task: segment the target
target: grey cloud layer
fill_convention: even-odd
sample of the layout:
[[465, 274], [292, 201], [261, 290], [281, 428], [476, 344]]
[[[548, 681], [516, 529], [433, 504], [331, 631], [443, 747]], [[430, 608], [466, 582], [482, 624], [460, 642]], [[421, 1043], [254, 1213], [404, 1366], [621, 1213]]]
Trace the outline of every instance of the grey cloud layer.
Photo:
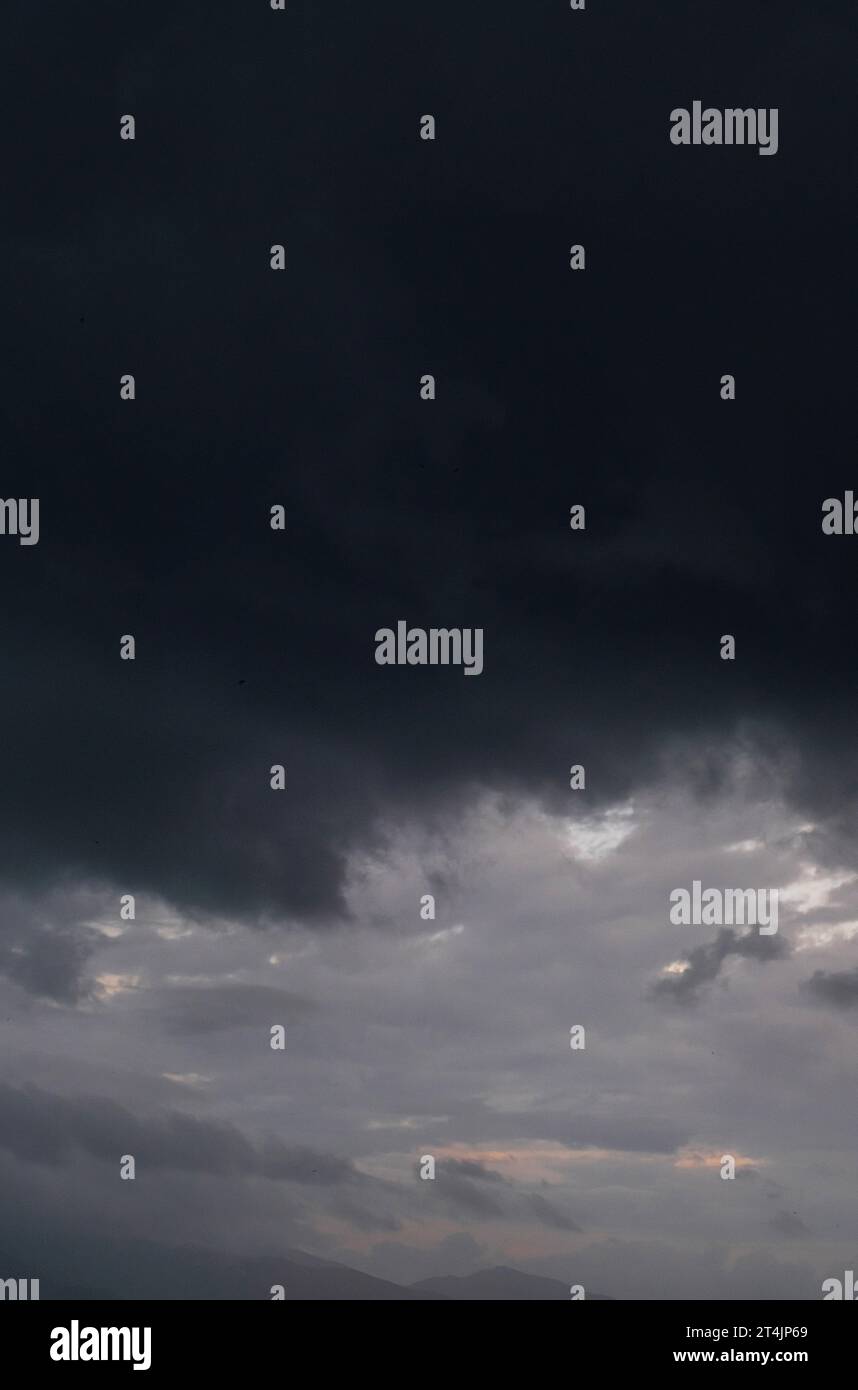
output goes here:
[[[632, 814], [563, 825], [537, 811], [488, 803], [459, 822], [451, 855], [448, 826], [436, 841], [417, 840], [405, 826], [380, 856], [357, 862], [349, 879], [350, 929], [326, 934], [296, 930], [285, 949], [277, 933], [214, 931], [190, 918], [158, 936], [163, 907], [141, 898], [138, 921], [96, 948], [89, 967], [119, 983], [74, 1007], [44, 1004], [6, 985], [7, 1044], [23, 1058], [2, 1091], [7, 1141], [18, 1161], [63, 1167], [63, 1185], [80, 1190], [88, 1158], [98, 1158], [97, 1202], [113, 1205], [120, 1153], [137, 1152], [144, 1206], [125, 1204], [128, 1239], [140, 1239], [143, 1212], [162, 1212], [159, 1239], [194, 1244], [208, 1231], [213, 1205], [225, 1212], [215, 1238], [248, 1257], [271, 1251], [274, 1231], [287, 1243], [393, 1279], [457, 1271], [445, 1238], [472, 1232], [475, 1244], [463, 1268], [523, 1262], [511, 1254], [526, 1231], [529, 1269], [571, 1281], [581, 1266], [598, 1292], [651, 1296], [636, 1247], [669, 1248], [667, 1286], [683, 1293], [680, 1251], [690, 1242], [758, 1251], [771, 1290], [800, 1286], [802, 1298], [843, 1259], [843, 1215], [851, 1210], [852, 1121], [838, 1100], [848, 1082], [848, 1010], [818, 1008], [801, 986], [818, 971], [849, 975], [848, 922], [858, 919], [855, 883], [824, 889], [811, 852], [816, 834], [796, 832], [790, 809], [750, 804], [740, 778], [728, 799], [696, 804], [679, 791], [636, 803]], [[674, 1010], [650, 995], [653, 976], [670, 961], [707, 953], [706, 929], [671, 925], [668, 896], [690, 869], [708, 882], [765, 883], [784, 889], [778, 949], [721, 942], [718, 979], [699, 992], [694, 1010]], [[424, 861], [444, 885], [435, 923], [418, 917]], [[720, 1181], [716, 1159], [728, 1151], [741, 1159], [737, 1189]], [[730, 1297], [724, 1267], [716, 1261], [697, 1285]], [[273, 1021], [287, 1024], [287, 1052], [271, 1052], [268, 1034]], [[437, 1182], [419, 1181], [418, 1158], [436, 1155]], [[587, 1027], [586, 1051], [568, 1049], [572, 1023]], [[785, 891], [795, 879], [807, 885], [796, 898]], [[85, 1089], [91, 1101], [62, 1099]], [[146, 1098], [131, 1110], [129, 1092]]]
[[[814, 1297], [820, 1276], [846, 1266], [855, 1221], [853, 1088], [857, 811], [852, 541], [821, 536], [820, 502], [853, 483], [854, 367], [833, 326], [830, 288], [854, 283], [853, 140], [858, 114], [844, 7], [822, 2], [775, 24], [768, 5], [725, 6], [615, 4], [573, 45], [563, 4], [463, 7], [308, 5], [281, 43], [266, 5], [145, 7], [132, 28], [110, 0], [59, 9], [48, 26], [30, 0], [10, 0], [8, 99], [19, 120], [5, 163], [3, 493], [41, 497], [40, 544], [0, 546], [3, 772], [0, 802], [0, 1210], [23, 1260], [46, 1228], [55, 1275], [78, 1264], [78, 1289], [130, 1289], [140, 1267], [180, 1297], [184, 1288], [252, 1290], [284, 1244], [402, 1278], [511, 1262], [618, 1296], [688, 1295]], [[692, 70], [698, 86], [784, 109], [777, 159], [676, 161], [666, 122]], [[670, 927], [667, 895], [692, 879], [782, 888], [804, 877], [773, 941]], [[403, 617], [412, 625], [483, 628], [485, 671], [377, 667], [373, 633]], [[110, 135], [118, 104], [140, 116], [133, 151]], [[423, 103], [437, 109], [440, 140], [423, 149], [415, 127]], [[722, 1151], [766, 1178], [720, 1181]], [[588, 271], [570, 277], [567, 247], [587, 240]], [[140, 1160], [137, 1187], [110, 1169], [126, 1151]], [[105, 1225], [116, 1230], [123, 1258], [86, 1236]], [[438, 1182], [420, 1183], [414, 1163], [436, 1152]], [[289, 270], [271, 274], [267, 247], [284, 241]], [[119, 894], [137, 895], [137, 921], [119, 923]], [[134, 405], [117, 398], [122, 370], [138, 377]], [[737, 401], [717, 399], [723, 371], [737, 373]], [[417, 398], [423, 372], [437, 373], [437, 401]], [[570, 764], [587, 766], [587, 792], [569, 791]], [[587, 531], [568, 531], [569, 506], [586, 505]], [[737, 662], [718, 660], [723, 632], [737, 636]], [[268, 1048], [273, 1023], [287, 1024], [286, 1053]], [[423, 893], [438, 895], [436, 922], [417, 915]], [[137, 661], [119, 662], [122, 634], [136, 635]], [[283, 763], [288, 790], [270, 790], [269, 767]], [[286, 531], [270, 531], [269, 506], [286, 507]], [[573, 1024], [587, 1027], [586, 1051], [568, 1048]]]

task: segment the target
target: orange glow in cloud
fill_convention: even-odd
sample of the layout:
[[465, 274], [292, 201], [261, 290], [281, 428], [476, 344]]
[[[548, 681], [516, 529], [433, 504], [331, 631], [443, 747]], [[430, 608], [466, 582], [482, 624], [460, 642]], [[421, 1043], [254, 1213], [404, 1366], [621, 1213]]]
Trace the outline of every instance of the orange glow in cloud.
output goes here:
[[768, 1160], [743, 1156], [728, 1145], [721, 1149], [703, 1151], [687, 1147], [681, 1150], [673, 1162], [674, 1167], [682, 1169], [720, 1169], [725, 1155], [730, 1154], [735, 1161], [736, 1169], [753, 1167], [755, 1168], [767, 1166]]

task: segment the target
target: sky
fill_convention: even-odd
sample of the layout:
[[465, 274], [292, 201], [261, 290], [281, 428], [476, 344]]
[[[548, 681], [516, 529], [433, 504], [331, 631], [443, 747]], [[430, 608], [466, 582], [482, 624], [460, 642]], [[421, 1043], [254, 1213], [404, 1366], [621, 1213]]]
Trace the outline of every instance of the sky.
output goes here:
[[[822, 502], [855, 487], [849, 306], [854, 283], [855, 14], [837, 2], [612, 3], [424, 7], [199, 0], [137, 8], [94, 0], [82, 12], [12, 0], [4, 229], [3, 496], [40, 498], [39, 544], [0, 535], [3, 779], [0, 801], [0, 1214], [9, 1276], [43, 1278], [43, 1294], [126, 1296], [144, 1249], [149, 1297], [194, 1297], [204, 1272], [270, 1271], [297, 1250], [397, 1284], [506, 1265], [612, 1298], [808, 1299], [854, 1264], [858, 882], [854, 537], [822, 534]], [[779, 109], [779, 152], [671, 145], [670, 111], [703, 104]], [[484, 630], [484, 671], [376, 664], [375, 633], [398, 624]], [[670, 893], [693, 884], [779, 890], [778, 933], [670, 921]], [[586, 246], [586, 271], [570, 271], [570, 245]], [[419, 139], [423, 114], [436, 116], [436, 140]], [[586, 530], [569, 529], [571, 506], [585, 506]], [[420, 400], [423, 374], [436, 376], [436, 400]], [[135, 375], [136, 399], [120, 399], [122, 374]], [[720, 660], [722, 635], [735, 636], [736, 660]], [[570, 766], [586, 767], [586, 788], [570, 789]]]

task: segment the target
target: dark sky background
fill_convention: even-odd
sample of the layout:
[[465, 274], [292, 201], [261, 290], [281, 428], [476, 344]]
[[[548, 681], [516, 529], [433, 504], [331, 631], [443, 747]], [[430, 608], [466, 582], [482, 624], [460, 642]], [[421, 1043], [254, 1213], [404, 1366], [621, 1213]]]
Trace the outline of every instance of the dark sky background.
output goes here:
[[[820, 1282], [854, 1265], [858, 886], [855, 606], [858, 538], [822, 535], [821, 502], [858, 486], [853, 424], [858, 14], [843, 0], [680, 0], [470, 5], [290, 1], [284, 14], [260, 0], [10, 2], [5, 15], [3, 497], [40, 497], [40, 544], [0, 537], [3, 769], [0, 844], [0, 1277], [42, 1277], [44, 1296], [260, 1297], [299, 1251], [399, 1284], [506, 1264], [617, 1298], [819, 1298]], [[781, 890], [780, 933], [768, 943], [668, 922], [669, 891], [694, 880]], [[374, 632], [403, 619], [416, 626], [484, 628], [485, 672], [376, 666]], [[780, 109], [780, 151], [672, 146], [669, 113], [693, 103]], [[741, 1182], [720, 1181], [720, 1154], [737, 1155]], [[438, 1156], [436, 1183], [416, 1177], [423, 1153]], [[587, 1052], [569, 1052], [570, 1025], [587, 1026]], [[587, 791], [569, 791], [570, 764], [587, 766]], [[271, 1024], [287, 1024], [286, 1053], [268, 1047]], [[587, 531], [568, 530], [572, 504], [586, 505]], [[737, 661], [719, 660], [721, 634], [736, 635]], [[269, 269], [271, 244], [286, 245], [286, 272]], [[134, 373], [138, 399], [120, 401], [121, 374]], [[287, 766], [287, 791], [269, 789], [273, 763]], [[570, 272], [569, 246], [581, 242], [588, 269]], [[422, 374], [436, 375], [437, 400], [419, 400]], [[418, 138], [422, 114], [436, 116], [436, 141]], [[137, 921], [119, 919], [125, 893], [137, 896]], [[737, 400], [720, 400], [722, 374], [736, 376]], [[271, 505], [286, 507], [286, 531], [269, 529]], [[118, 659], [124, 633], [137, 639], [136, 661]], [[437, 895], [436, 921], [418, 915], [425, 892]], [[118, 1178], [125, 1153], [138, 1159], [134, 1183]], [[138, 122], [134, 143], [118, 138], [124, 113]]]

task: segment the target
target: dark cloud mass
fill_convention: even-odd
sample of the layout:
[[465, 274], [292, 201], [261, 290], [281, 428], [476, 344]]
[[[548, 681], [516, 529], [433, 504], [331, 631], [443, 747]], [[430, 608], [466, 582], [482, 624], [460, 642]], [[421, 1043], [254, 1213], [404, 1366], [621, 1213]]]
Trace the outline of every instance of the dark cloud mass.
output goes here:
[[[8, 383], [6, 491], [42, 495], [42, 542], [27, 552], [2, 547], [0, 575], [17, 600], [4, 614], [4, 649], [16, 672], [5, 690], [4, 877], [30, 885], [66, 872], [147, 889], [189, 909], [289, 918], [339, 915], [346, 850], [378, 840], [381, 818], [450, 804], [475, 782], [562, 800], [571, 716], [594, 802], [617, 796], [655, 772], [659, 749], [677, 735], [714, 738], [746, 724], [768, 753], [795, 751], [789, 789], [798, 802], [837, 819], [854, 815], [842, 743], [852, 724], [851, 555], [819, 533], [820, 500], [850, 481], [838, 440], [846, 437], [850, 373], [830, 326], [829, 286], [852, 275], [852, 240], [836, 134], [850, 91], [832, 19], [809, 14], [788, 34], [760, 34], [753, 77], [728, 17], [704, 37], [685, 5], [668, 5], [654, 49], [648, 12], [630, 6], [574, 44], [554, 4], [531, 9], [523, 42], [519, 17], [495, 15], [489, 54], [479, 21], [456, 21], [458, 61], [449, 54], [442, 6], [428, 27], [387, 5], [370, 17], [348, 7], [303, 14], [273, 43], [263, 14], [228, 23], [229, 5], [184, 5], [130, 35], [116, 7], [98, 3], [41, 27], [37, 13], [16, 5], [19, 137], [10, 152], [9, 186], [20, 189], [7, 237], [6, 336], [16, 345]], [[783, 145], [775, 159], [683, 159], [666, 139], [666, 102], [687, 86], [741, 87], [785, 106]], [[480, 679], [375, 666], [373, 633], [403, 615], [410, 623], [484, 626], [487, 664]], [[414, 146], [412, 109], [432, 97], [445, 130], [434, 148]], [[585, 207], [594, 274], [571, 277], [565, 251]], [[796, 74], [818, 55], [836, 105], [820, 109]], [[462, 59], [520, 74], [479, 99]], [[742, 383], [732, 411], [711, 390], [727, 361]], [[114, 134], [119, 109], [134, 106], [142, 129], [130, 150]], [[804, 254], [821, 205], [826, 207], [826, 256]], [[717, 660], [720, 632], [736, 630], [741, 659], [731, 668]], [[117, 372], [133, 365], [140, 389], [133, 407], [119, 400]], [[274, 761], [288, 765], [289, 796], [272, 797], [266, 774]], [[578, 498], [588, 506], [588, 531], [569, 536], [568, 507]], [[268, 244], [287, 241], [290, 274], [269, 271]], [[415, 385], [430, 364], [441, 382], [429, 409]], [[119, 635], [136, 634], [137, 662], [118, 662]], [[286, 533], [268, 530], [271, 503], [287, 507]], [[801, 312], [783, 291], [801, 265]], [[41, 100], [23, 97], [38, 70]]]
[[783, 939], [777, 936], [763, 936], [757, 931], [750, 931], [741, 936], [728, 928], [719, 931], [714, 941], [694, 949], [689, 955], [682, 972], [664, 977], [654, 982], [652, 992], [654, 996], [667, 996], [681, 1003], [694, 1003], [699, 997], [701, 988], [717, 979], [724, 961], [730, 956], [739, 956], [763, 962], [782, 959], [789, 951]]
[[812, 977], [801, 985], [806, 995], [819, 1002], [828, 1004], [838, 1009], [848, 1010], [858, 1007], [858, 966], [849, 971], [829, 972], [821, 970], [815, 971]]
[[[855, 1210], [848, 1046], [858, 994], [856, 538], [821, 533], [821, 502], [857, 486], [854, 440], [855, 15], [840, 3], [641, 4], [414, 5], [213, 0], [47, 7], [8, 0], [4, 198], [2, 496], [40, 498], [39, 544], [0, 534], [3, 753], [0, 838], [0, 1200], [22, 1268], [41, 1251], [50, 1286], [86, 1296], [249, 1297], [284, 1264], [310, 1297], [414, 1297], [408, 1285], [496, 1291], [587, 1286], [608, 1297], [817, 1298], [821, 1279], [843, 1270]], [[669, 893], [692, 881], [782, 890], [778, 935], [671, 925]], [[779, 108], [780, 150], [673, 147], [669, 111], [692, 102]], [[375, 664], [375, 631], [409, 626], [484, 629], [484, 671]], [[769, 1183], [720, 1181], [722, 1153]], [[87, 1236], [103, 1220], [126, 1257]], [[134, 1185], [118, 1177], [122, 1154], [138, 1161]], [[119, 140], [122, 114], [136, 115], [136, 140]], [[437, 118], [436, 140], [418, 138], [424, 111]], [[720, 400], [722, 374], [736, 375], [736, 401]], [[569, 269], [574, 243], [586, 245], [586, 271]], [[437, 399], [420, 400], [422, 374], [436, 376]], [[571, 765], [586, 766], [586, 790], [570, 790]], [[119, 399], [122, 374], [134, 373], [136, 400]], [[586, 530], [569, 529], [572, 505], [586, 507]], [[284, 244], [285, 272], [270, 269], [270, 247]], [[136, 637], [136, 660], [119, 660], [123, 635]], [[718, 656], [726, 633], [736, 636], [736, 661]]]
[[260, 1153], [231, 1125], [216, 1124], [175, 1112], [143, 1118], [133, 1116], [116, 1103], [94, 1098], [75, 1100], [51, 1096], [33, 1087], [20, 1090], [0, 1085], [0, 1145], [17, 1157], [41, 1163], [60, 1164], [71, 1151], [78, 1147], [97, 1160], [114, 1161], [125, 1146], [150, 1169], [171, 1168], [214, 1174], [259, 1174], [270, 1179], [327, 1186], [348, 1181], [355, 1176], [351, 1165], [339, 1158], [302, 1148], [289, 1149], [271, 1138]]

